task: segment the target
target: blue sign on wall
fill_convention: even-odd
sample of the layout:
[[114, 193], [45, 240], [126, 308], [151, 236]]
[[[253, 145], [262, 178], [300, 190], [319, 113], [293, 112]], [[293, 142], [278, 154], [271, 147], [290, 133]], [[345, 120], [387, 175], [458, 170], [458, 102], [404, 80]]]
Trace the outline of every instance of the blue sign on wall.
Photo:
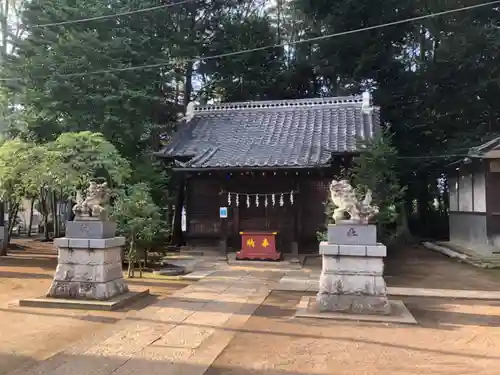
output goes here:
[[219, 211], [220, 218], [227, 218], [228, 216], [228, 211], [227, 207], [221, 207], [220, 206]]

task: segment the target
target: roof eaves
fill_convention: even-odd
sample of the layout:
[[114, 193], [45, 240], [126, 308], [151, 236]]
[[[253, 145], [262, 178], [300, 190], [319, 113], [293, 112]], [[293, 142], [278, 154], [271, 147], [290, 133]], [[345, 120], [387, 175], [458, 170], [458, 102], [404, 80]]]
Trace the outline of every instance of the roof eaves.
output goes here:
[[497, 137], [479, 146], [470, 148], [469, 150], [469, 154], [471, 157], [474, 156], [479, 157], [490, 151], [500, 148], [500, 137]]
[[328, 163], [327, 164], [309, 165], [300, 166], [294, 165], [265, 166], [235, 166], [213, 167], [187, 167], [173, 168], [172, 170], [176, 172], [180, 172], [182, 171], [186, 172], [190, 171], [193, 172], [216, 171], [244, 171], [253, 170], [262, 171], [285, 170], [294, 170], [313, 169], [317, 169], [330, 168], [332, 164]]

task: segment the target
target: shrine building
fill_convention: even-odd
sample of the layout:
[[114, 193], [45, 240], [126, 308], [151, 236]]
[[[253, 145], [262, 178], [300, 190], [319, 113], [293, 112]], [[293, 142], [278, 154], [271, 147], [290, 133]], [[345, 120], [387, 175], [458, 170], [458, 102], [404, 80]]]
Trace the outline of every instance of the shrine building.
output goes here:
[[171, 163], [179, 183], [175, 221], [180, 222], [181, 212], [185, 212], [186, 222], [183, 238], [187, 245], [221, 245], [221, 251], [238, 251], [245, 245], [255, 248], [275, 247], [279, 253], [317, 252], [317, 232], [325, 229], [325, 203], [327, 199], [329, 182], [344, 168], [348, 168], [353, 157], [358, 151], [358, 140], [370, 139], [380, 127], [380, 108], [372, 106], [370, 97], [367, 93], [361, 96], [274, 101], [263, 101], [194, 106], [190, 103], [185, 119], [181, 122], [169, 143], [156, 155]]

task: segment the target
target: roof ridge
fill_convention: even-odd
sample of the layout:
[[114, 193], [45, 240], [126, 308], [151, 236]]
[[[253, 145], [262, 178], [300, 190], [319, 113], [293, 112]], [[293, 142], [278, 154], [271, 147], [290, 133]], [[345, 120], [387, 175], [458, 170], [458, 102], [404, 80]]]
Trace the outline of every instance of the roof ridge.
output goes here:
[[257, 101], [235, 102], [222, 103], [205, 105], [198, 105], [194, 106], [194, 113], [207, 112], [212, 112], [234, 110], [256, 110], [270, 108], [282, 108], [305, 107], [333, 106], [346, 105], [351, 105], [355, 104], [359, 105], [363, 104], [363, 95], [357, 95], [355, 96], [329, 97], [282, 100], [266, 101]]

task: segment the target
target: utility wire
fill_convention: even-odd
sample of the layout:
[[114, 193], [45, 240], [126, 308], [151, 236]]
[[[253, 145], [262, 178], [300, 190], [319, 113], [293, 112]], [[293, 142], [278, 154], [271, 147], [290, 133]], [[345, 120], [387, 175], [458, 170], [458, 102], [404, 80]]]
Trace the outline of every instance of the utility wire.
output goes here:
[[[484, 3], [453, 9], [405, 19], [367, 27], [314, 37], [296, 41], [286, 42], [278, 44], [259, 47], [226, 53], [202, 57], [200, 56], [183, 60], [185, 62], [198, 62], [217, 59], [225, 57], [231, 57], [271, 49], [324, 40], [347, 35], [374, 30], [392, 26], [399, 25], [416, 21], [469, 10], [500, 4], [500, 0], [497, 0]], [[151, 69], [163, 67], [173, 63], [170, 61], [153, 64], [101, 70], [86, 72], [63, 74], [57, 75], [62, 78], [79, 77], [85, 76], [118, 72], [141, 70]], [[0, 81], [14, 81], [21, 80], [24, 78], [2, 78]], [[34, 77], [37, 78], [48, 78], [49, 76], [43, 77]]]
[[189, 4], [198, 0], [182, 0], [184, 1], [174, 2], [162, 5], [146, 8], [139, 9], [106, 15], [99, 16], [58, 22], [34, 25], [29, 28], [44, 28], [48, 27], [66, 25], [70, 24], [81, 23], [112, 18], [131, 15], [141, 13], [150, 12], [162, 9], [173, 7], [179, 5]]
[[443, 154], [439, 155], [435, 155], [417, 156], [396, 156], [397, 159], [418, 159], [416, 160], [424, 159], [428, 159], [457, 158], [471, 158], [475, 157], [473, 155], [463, 154]]

